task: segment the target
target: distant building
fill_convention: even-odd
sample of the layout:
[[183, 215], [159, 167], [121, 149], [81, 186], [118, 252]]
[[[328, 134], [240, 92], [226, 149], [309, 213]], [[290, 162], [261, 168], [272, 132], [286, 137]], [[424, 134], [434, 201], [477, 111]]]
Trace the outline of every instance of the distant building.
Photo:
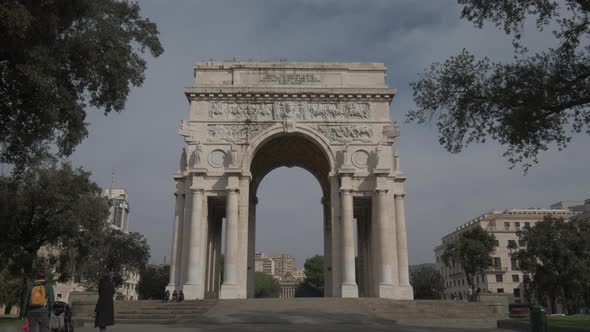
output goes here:
[[522, 247], [526, 244], [519, 240], [516, 232], [524, 227], [531, 226], [540, 221], [547, 215], [568, 220], [576, 214], [567, 209], [512, 209], [504, 211], [495, 211], [484, 214], [458, 227], [452, 232], [442, 237], [442, 244], [438, 245], [434, 250], [436, 266], [443, 276], [446, 290], [444, 295], [446, 299], [467, 299], [470, 291], [465, 275], [459, 266], [454, 264], [448, 266], [444, 264], [441, 258], [446, 244], [458, 238], [461, 233], [474, 227], [480, 227], [487, 231], [495, 236], [497, 246], [491, 258], [493, 264], [483, 275], [475, 277], [475, 286], [478, 291], [484, 293], [506, 293], [511, 295], [510, 303], [525, 303], [523, 282], [525, 278], [530, 277], [520, 272], [517, 260], [511, 259], [509, 246]]
[[270, 275], [273, 276], [275, 275], [275, 263], [272, 258], [268, 256], [263, 253], [256, 253], [255, 258], [255, 272], [262, 272]]
[[298, 282], [290, 281], [281, 281], [279, 282], [280, 286], [280, 289], [279, 298], [295, 298], [295, 295], [297, 287], [299, 283]]
[[[102, 190], [102, 196], [107, 197], [110, 202], [110, 214], [107, 221], [112, 228], [123, 232], [128, 233], [130, 208], [129, 201], [129, 196], [127, 190], [123, 188], [107, 188]], [[121, 300], [138, 300], [138, 293], [137, 289], [140, 278], [139, 273], [126, 273], [125, 276], [124, 284], [116, 290], [116, 299]], [[72, 281], [64, 283], [57, 283], [55, 286], [55, 294], [56, 298], [69, 303], [69, 294], [75, 291], [86, 291], [85, 287], [78, 283]]]
[[564, 210], [566, 208], [573, 212], [578, 214], [573, 219], [580, 220], [585, 220], [590, 221], [590, 197], [584, 201], [561, 201], [550, 206], [563, 206]]
[[127, 190], [123, 188], [105, 188], [102, 192], [103, 196], [108, 198], [110, 202], [110, 214], [108, 220], [109, 224], [114, 228], [122, 231], [128, 234], [129, 215], [130, 209]]
[[286, 273], [292, 273], [296, 268], [296, 263], [295, 258], [287, 254], [281, 254], [277, 255], [270, 256], [274, 262], [275, 266], [275, 271], [274, 275], [283, 278]]

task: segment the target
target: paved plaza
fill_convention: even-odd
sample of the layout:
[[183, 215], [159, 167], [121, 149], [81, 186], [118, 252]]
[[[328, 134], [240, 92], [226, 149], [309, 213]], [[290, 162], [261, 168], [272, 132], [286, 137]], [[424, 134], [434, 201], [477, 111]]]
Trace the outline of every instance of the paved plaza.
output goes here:
[[[206, 325], [186, 328], [178, 327], [147, 326], [141, 325], [121, 325], [110, 328], [106, 331], [150, 332], [155, 331], [191, 332], [198, 331], [256, 331], [305, 332], [309, 331], [326, 332], [339, 332], [356, 331], [371, 332], [375, 331], [404, 332], [421, 332], [440, 331], [444, 332], [465, 331], [481, 331], [492, 332], [511, 331], [500, 329], [448, 328], [420, 327], [397, 325], [373, 325], [327, 324], [292, 324], [288, 325], [282, 324], [225, 324], [221, 325]], [[93, 332], [98, 330], [93, 328], [83, 328], [75, 330], [82, 332]]]

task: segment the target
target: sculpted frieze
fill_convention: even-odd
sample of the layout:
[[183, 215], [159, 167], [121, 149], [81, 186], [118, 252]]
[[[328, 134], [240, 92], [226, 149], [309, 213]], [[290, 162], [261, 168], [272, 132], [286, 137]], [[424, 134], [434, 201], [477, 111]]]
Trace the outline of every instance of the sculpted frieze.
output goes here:
[[336, 142], [349, 142], [353, 141], [362, 142], [368, 142], [372, 141], [373, 136], [373, 132], [371, 126], [360, 125], [332, 126], [328, 125], [318, 125], [317, 129], [331, 141]]
[[269, 126], [265, 124], [210, 124], [208, 127], [208, 141], [213, 142], [219, 142], [224, 141], [234, 143], [247, 142], [265, 128]]
[[276, 120], [280, 121], [288, 119], [319, 121], [344, 121], [365, 120], [369, 119], [369, 103], [347, 102], [335, 102], [331, 103], [319, 102], [295, 101], [279, 101], [272, 103], [248, 103], [226, 102], [212, 102], [209, 111], [209, 120], [226, 121], [269, 121]]

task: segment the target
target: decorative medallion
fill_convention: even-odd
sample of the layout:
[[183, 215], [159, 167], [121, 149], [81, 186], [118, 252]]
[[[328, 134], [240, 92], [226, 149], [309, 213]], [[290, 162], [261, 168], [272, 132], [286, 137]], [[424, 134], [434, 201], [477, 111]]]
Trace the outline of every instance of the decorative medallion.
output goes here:
[[358, 150], [353, 153], [352, 160], [352, 162], [355, 166], [359, 168], [363, 168], [367, 166], [368, 161], [369, 157], [369, 153], [367, 151], [363, 150]]
[[217, 168], [222, 167], [224, 166], [226, 155], [225, 151], [218, 149], [213, 151], [209, 154], [209, 161], [210, 165]]

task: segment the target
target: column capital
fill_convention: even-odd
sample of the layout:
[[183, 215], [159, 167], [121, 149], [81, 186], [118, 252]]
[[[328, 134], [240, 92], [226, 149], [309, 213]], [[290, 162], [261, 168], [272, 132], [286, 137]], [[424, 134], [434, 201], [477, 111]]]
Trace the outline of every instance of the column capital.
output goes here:
[[395, 195], [395, 199], [404, 199], [405, 195], [406, 194], [395, 194], [394, 197]]
[[386, 188], [376, 188], [375, 191], [378, 195], [385, 195], [388, 191], [388, 189]]
[[192, 194], [197, 193], [204, 194], [204, 189], [202, 188], [192, 187], [192, 186], [190, 187]]

